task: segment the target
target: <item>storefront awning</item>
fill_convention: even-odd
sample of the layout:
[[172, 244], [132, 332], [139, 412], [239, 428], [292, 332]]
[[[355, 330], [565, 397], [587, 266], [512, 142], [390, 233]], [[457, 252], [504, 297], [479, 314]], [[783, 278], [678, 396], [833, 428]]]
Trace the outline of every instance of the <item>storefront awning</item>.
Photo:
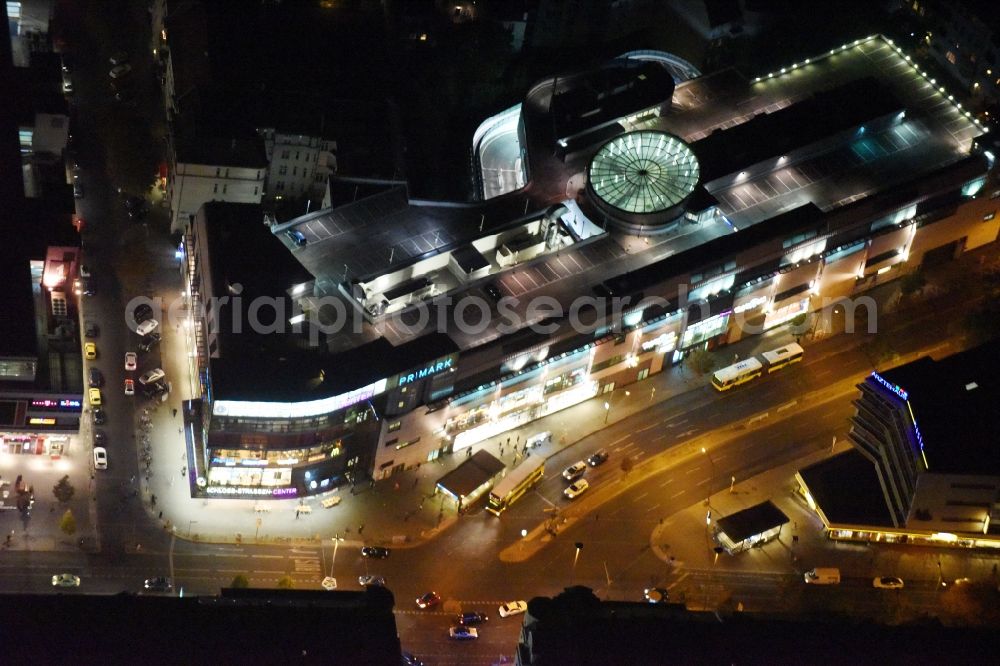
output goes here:
[[770, 501], [767, 501], [718, 520], [718, 525], [721, 531], [734, 543], [739, 543], [753, 537], [785, 524], [789, 521], [788, 517]]
[[446, 493], [457, 499], [469, 496], [472, 492], [498, 475], [505, 467], [504, 463], [485, 451], [478, 451], [455, 469], [441, 477], [436, 486]]

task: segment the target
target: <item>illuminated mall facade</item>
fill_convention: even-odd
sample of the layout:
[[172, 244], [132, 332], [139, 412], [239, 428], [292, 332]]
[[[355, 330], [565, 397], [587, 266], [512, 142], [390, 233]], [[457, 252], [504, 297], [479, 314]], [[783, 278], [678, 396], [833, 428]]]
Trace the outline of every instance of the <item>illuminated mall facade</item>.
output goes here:
[[[317, 362], [289, 386], [321, 378], [298, 393], [290, 389], [278, 400], [252, 387], [288, 368], [264, 358], [227, 358], [226, 349], [211, 349], [213, 322], [193, 322], [201, 398], [185, 406], [193, 492], [216, 497], [292, 497], [388, 478], [393, 474], [512, 434], [545, 415], [594, 399], [595, 409], [614, 409], [615, 390], [650, 391], [646, 377], [671, 370], [691, 349], [712, 349], [821, 311], [924, 265], [947, 261], [997, 239], [1000, 189], [993, 180], [994, 155], [985, 129], [888, 40], [878, 35], [750, 79], [732, 70], [682, 81], [666, 79], [653, 62], [613, 61], [599, 72], [550, 79], [535, 85], [524, 104], [490, 119], [476, 136], [481, 182], [498, 183], [492, 196], [483, 187], [466, 216], [438, 247], [366, 274], [351, 273], [319, 234], [298, 248], [286, 234], [290, 229], [309, 233], [334, 218], [341, 230], [363, 213], [364, 200], [303, 216], [269, 229], [270, 242], [307, 273], [280, 285], [280, 292], [307, 308], [318, 293], [341, 296], [361, 314], [372, 336]], [[551, 296], [569, 313], [581, 297], [598, 304], [577, 309], [580, 327], [571, 316], [532, 322], [513, 332], [486, 332], [477, 338], [440, 330], [407, 338], [386, 323], [388, 315], [415, 311], [443, 296], [459, 297], [492, 282], [513, 296], [517, 275], [536, 275], [519, 300]], [[203, 273], [213, 261], [193, 222], [185, 239], [191, 299], [206, 298], [213, 287]], [[522, 172], [507, 192], [489, 150], [508, 140]], [[407, 200], [398, 190], [371, 197], [395, 197], [399, 217], [426, 213], [434, 204]], [[611, 85], [618, 97], [589, 100], [580, 91]], [[612, 299], [629, 299], [618, 316], [601, 316]], [[526, 181], [545, 199], [515, 198]], [[568, 280], [578, 287], [568, 295], [559, 266], [579, 271]], [[822, 317], [813, 318], [805, 336], [825, 334]], [[441, 206], [440, 219], [466, 214], [461, 206]], [[701, 109], [694, 100], [710, 99], [706, 91], [718, 94]], [[376, 220], [363, 229], [377, 239]]]

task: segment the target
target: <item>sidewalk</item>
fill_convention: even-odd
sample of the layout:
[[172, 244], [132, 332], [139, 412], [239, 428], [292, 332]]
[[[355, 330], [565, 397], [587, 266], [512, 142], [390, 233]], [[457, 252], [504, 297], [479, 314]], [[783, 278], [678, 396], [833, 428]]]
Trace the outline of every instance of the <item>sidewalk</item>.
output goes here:
[[[182, 469], [186, 464], [183, 439], [175, 432], [180, 426], [180, 416], [171, 414], [187, 396], [187, 369], [169, 365], [177, 358], [186, 358], [178, 331], [164, 330], [164, 367], [173, 378], [174, 394], [153, 412], [154, 474], [143, 492], [148, 513], [180, 538], [213, 543], [274, 543], [315, 544], [335, 536], [346, 539], [345, 545], [389, 545], [395, 547], [414, 546], [433, 538], [458, 520], [454, 510], [445, 506], [442, 496], [434, 494], [436, 480], [467, 459], [463, 451], [397, 474], [371, 488], [358, 488], [354, 496], [347, 486], [323, 495], [291, 500], [207, 500], [190, 498]], [[695, 377], [691, 371], [679, 366], [505, 433], [494, 441], [476, 445], [473, 450], [485, 450], [509, 464], [515, 456], [511, 446], [539, 431], [552, 431], [553, 441], [532, 452], [548, 459], [597, 432], [652, 406], [692, 391], [705, 390], [708, 377]], [[900, 309], [898, 281], [880, 285], [865, 293], [879, 303], [879, 313], [934, 310], [934, 296], [946, 291], [952, 276], [979, 265], [980, 250], [933, 271], [923, 295], [909, 298]], [[869, 339], [867, 335], [837, 336], [844, 322], [836, 317], [831, 322], [835, 330], [816, 330], [816, 340], [802, 335], [801, 344], [815, 354], [859, 346]], [[722, 354], [739, 354], [741, 358], [795, 340], [787, 325], [724, 347]], [[174, 269], [168, 282], [158, 286], [157, 293], [178, 293], [180, 286]], [[526, 541], [542, 547], [542, 525], [530, 533]], [[323, 508], [320, 501], [337, 494], [343, 500], [337, 507]], [[684, 455], [688, 447], [682, 446], [666, 451], [662, 456]], [[608, 413], [602, 406], [606, 400], [612, 405]], [[156, 495], [157, 505], [152, 507], [151, 496]]]

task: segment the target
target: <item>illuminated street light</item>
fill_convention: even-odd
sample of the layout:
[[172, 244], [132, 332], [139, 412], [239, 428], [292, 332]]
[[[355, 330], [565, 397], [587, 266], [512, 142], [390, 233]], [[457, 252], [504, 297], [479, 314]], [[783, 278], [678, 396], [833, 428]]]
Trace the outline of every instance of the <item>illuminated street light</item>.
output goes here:
[[607, 425], [611, 406], [608, 401], [604, 402], [604, 407], [606, 414], [604, 422]]

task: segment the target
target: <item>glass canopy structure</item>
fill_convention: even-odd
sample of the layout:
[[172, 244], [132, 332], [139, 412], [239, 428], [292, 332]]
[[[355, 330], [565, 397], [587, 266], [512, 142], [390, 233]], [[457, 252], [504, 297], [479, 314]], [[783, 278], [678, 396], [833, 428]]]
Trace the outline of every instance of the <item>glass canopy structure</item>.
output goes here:
[[658, 225], [669, 221], [681, 213], [675, 209], [687, 199], [698, 184], [699, 166], [695, 155], [685, 143], [673, 135], [656, 131], [636, 131], [611, 139], [599, 149], [588, 168], [588, 185], [597, 205], [612, 217], [635, 224]]

